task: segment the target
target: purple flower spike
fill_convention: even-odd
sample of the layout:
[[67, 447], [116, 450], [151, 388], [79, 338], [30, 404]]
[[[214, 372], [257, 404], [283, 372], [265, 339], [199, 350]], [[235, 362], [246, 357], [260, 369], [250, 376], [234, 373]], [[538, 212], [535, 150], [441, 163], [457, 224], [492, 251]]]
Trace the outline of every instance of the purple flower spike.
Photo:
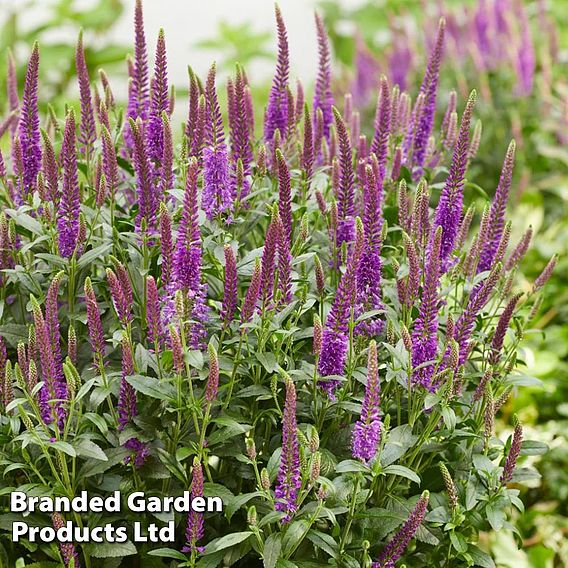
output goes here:
[[22, 195], [26, 196], [35, 187], [38, 172], [41, 170], [42, 154], [40, 140], [40, 134], [38, 106], [39, 48], [37, 41], [33, 47], [28, 66], [24, 88], [19, 125], [19, 140], [21, 145], [23, 170], [22, 175]]
[[139, 208], [138, 214], [136, 220], [136, 228], [137, 232], [141, 232], [145, 223], [145, 231], [153, 229], [155, 225], [157, 205], [152, 185], [151, 174], [151, 168], [148, 156], [147, 148], [142, 131], [143, 125], [139, 117], [135, 123], [131, 118], [129, 124], [133, 142], [133, 149], [134, 167], [136, 174], [138, 204]]
[[265, 304], [269, 304], [272, 299], [274, 284], [274, 276], [276, 265], [277, 248], [279, 236], [279, 228], [280, 220], [277, 207], [275, 207], [272, 213], [270, 222], [266, 234], [261, 263], [262, 277], [261, 292], [261, 296]]
[[413, 117], [411, 135], [413, 134], [413, 138], [407, 138], [405, 144], [406, 154], [412, 148], [412, 161], [414, 165], [420, 173], [425, 161], [427, 146], [433, 128], [436, 109], [436, 104], [439, 74], [443, 53], [445, 30], [445, 20], [441, 19], [439, 25], [435, 45], [429, 59], [424, 78], [418, 93], [424, 96], [424, 102], [420, 113], [416, 113]]
[[[381, 278], [382, 264], [380, 255], [382, 246], [381, 238], [382, 220], [382, 202], [381, 189], [378, 184], [372, 165], [367, 165], [365, 171], [365, 210], [364, 223], [366, 242], [357, 271], [357, 296], [354, 315], [356, 319], [366, 312], [374, 310], [380, 310], [384, 308], [381, 291]], [[355, 330], [355, 335], [365, 335], [369, 337], [375, 336], [382, 332], [385, 323], [376, 315], [357, 323]]]
[[388, 144], [390, 131], [391, 113], [390, 88], [386, 77], [382, 76], [374, 123], [375, 131], [374, 137], [371, 146], [371, 153], [375, 154], [377, 158], [379, 169], [379, 174], [377, 182], [382, 186], [386, 173], [386, 165], [388, 154]]
[[351, 311], [356, 298], [356, 277], [359, 264], [364, 249], [365, 237], [362, 222], [357, 218], [356, 238], [354, 248], [348, 262], [346, 270], [341, 279], [331, 309], [327, 318], [324, 331], [322, 348], [318, 364], [318, 373], [323, 379], [318, 383], [332, 398], [339, 383], [336, 379], [326, 379], [325, 377], [332, 375], [343, 375], [349, 340], [349, 323]]
[[345, 123], [338, 110], [334, 106], [333, 110], [336, 126], [339, 145], [339, 160], [340, 172], [338, 192], [338, 216], [339, 224], [336, 239], [336, 246], [339, 250], [344, 242], [350, 243], [353, 239], [353, 221], [355, 210], [354, 178], [352, 150], [350, 138]]
[[216, 400], [218, 391], [219, 379], [219, 362], [217, 352], [212, 344], [209, 344], [208, 348], [209, 360], [209, 373], [205, 390], [205, 401], [210, 404]]
[[261, 265], [257, 257], [252, 275], [250, 284], [245, 297], [241, 310], [241, 323], [246, 323], [252, 318], [256, 310], [257, 303], [260, 297], [261, 290], [262, 274]]
[[216, 67], [214, 63], [209, 72], [206, 85], [207, 118], [206, 127], [206, 146], [203, 153], [204, 169], [203, 174], [204, 186], [202, 200], [202, 206], [206, 213], [208, 218], [212, 219], [217, 215], [227, 211], [232, 205], [232, 194], [229, 177], [228, 166], [228, 155], [223, 126], [223, 122], [215, 85]]
[[[73, 544], [68, 542], [61, 542], [59, 546], [60, 547], [61, 555], [65, 568], [69, 568], [73, 560], [73, 568], [81, 568], [79, 557], [77, 550]], [[53, 513], [51, 516], [54, 529], [57, 531], [65, 526], [64, 518], [58, 513]]]
[[448, 259], [454, 248], [459, 229], [460, 220], [462, 215], [463, 189], [468, 158], [471, 117], [476, 100], [476, 92], [472, 91], [463, 114], [458, 139], [454, 149], [450, 170], [441, 194], [434, 221], [434, 228], [442, 227], [441, 257], [444, 269], [446, 268]]
[[153, 276], [148, 276], [147, 281], [147, 298], [146, 302], [147, 308], [147, 318], [148, 340], [153, 343], [155, 350], [158, 351], [160, 346], [161, 341], [164, 335], [162, 328], [160, 313], [160, 304], [159, 295], [156, 282]]
[[80, 192], [78, 180], [75, 129], [75, 116], [71, 108], [66, 120], [63, 143], [61, 153], [61, 160], [63, 164], [63, 187], [59, 207], [58, 225], [59, 239], [59, 249], [61, 256], [68, 258], [72, 256], [78, 246], [80, 203]]
[[301, 478], [300, 463], [296, 416], [296, 392], [294, 384], [290, 377], [285, 376], [286, 396], [283, 414], [282, 439], [282, 449], [278, 479], [278, 484], [275, 489], [276, 504], [275, 509], [286, 513], [281, 522], [286, 523], [290, 522], [298, 506], [297, 502], [298, 492], [301, 486]]
[[290, 303], [292, 299], [292, 281], [291, 270], [292, 258], [289, 239], [287, 237], [285, 229], [281, 219], [278, 219], [278, 239], [277, 243], [278, 259], [278, 289], [280, 293], [279, 302], [279, 306], [284, 306]]
[[280, 149], [276, 149], [276, 156], [278, 169], [279, 189], [279, 213], [286, 237], [289, 243], [292, 235], [292, 221], [291, 198], [291, 183], [289, 170], [285, 159]]
[[64, 428], [66, 413], [64, 403], [67, 399], [67, 387], [60, 364], [56, 359], [53, 347], [52, 335], [39, 305], [33, 296], [31, 300], [35, 331], [39, 352], [42, 379], [45, 383], [39, 393], [39, 404], [42, 418], [45, 424], [51, 424], [56, 418], [60, 431]]
[[379, 556], [377, 562], [372, 564], [372, 568], [394, 568], [395, 563], [402, 555], [423, 521], [425, 517], [429, 500], [429, 491], [424, 491], [405, 523], [398, 531], [393, 538], [385, 547]]
[[99, 308], [90, 278], [86, 277], [84, 288], [85, 296], [85, 300], [87, 308], [87, 317], [88, 327], [92, 351], [94, 356], [95, 363], [97, 364], [102, 362], [104, 356], [105, 346], [104, 332], [102, 326]]
[[223, 299], [221, 313], [221, 318], [224, 328], [228, 327], [233, 320], [236, 310], [238, 298], [238, 282], [236, 258], [231, 245], [226, 244], [224, 248], [225, 264], [225, 274]]
[[143, 16], [142, 0], [136, 0], [135, 9], [134, 25], [135, 29], [135, 47], [134, 62], [132, 72], [132, 84], [128, 103], [127, 118], [131, 119], [135, 121], [140, 117], [144, 124], [148, 114], [149, 100], [149, 88], [148, 67], [147, 46], [145, 36]]
[[[18, 111], [20, 104], [18, 92], [18, 85], [16, 63], [14, 59], [12, 51], [8, 49], [8, 59], [7, 82], [7, 94], [9, 105], [10, 112]], [[18, 121], [14, 120], [10, 125], [10, 129], [12, 137], [13, 138], [17, 130], [18, 125]]]
[[162, 256], [161, 267], [161, 281], [166, 287], [170, 285], [172, 278], [173, 248], [171, 218], [167, 208], [163, 202], [160, 206], [159, 229], [160, 229], [161, 251]]
[[521, 449], [523, 436], [523, 432], [521, 424], [516, 419], [511, 445], [500, 480], [502, 484], [506, 484], [512, 481], [513, 475]]
[[505, 215], [512, 177], [516, 146], [514, 141], [511, 141], [505, 159], [501, 173], [499, 183], [495, 192], [489, 215], [488, 233], [485, 244], [480, 256], [477, 271], [479, 273], [490, 269], [494, 260], [505, 226]]
[[122, 348], [122, 376], [119, 395], [118, 406], [118, 415], [119, 431], [121, 431], [127, 426], [138, 413], [137, 408], [136, 392], [132, 385], [125, 378], [135, 373], [134, 366], [134, 362], [131, 342], [125, 334], [121, 342]]
[[352, 453], [354, 457], [361, 460], [366, 463], [372, 460], [376, 454], [380, 440], [381, 428], [379, 405], [380, 401], [380, 386], [378, 368], [377, 348], [375, 340], [369, 344], [367, 383], [362, 408], [360, 420], [357, 421], [354, 428], [352, 442]]
[[435, 234], [425, 270], [419, 314], [412, 331], [412, 364], [413, 368], [412, 379], [413, 384], [419, 384], [427, 388], [431, 388], [431, 381], [434, 370], [433, 363], [425, 364], [435, 359], [437, 353], [438, 309], [439, 297], [438, 290], [440, 275], [440, 254], [442, 234], [441, 229], [438, 229]]
[[317, 109], [321, 109], [323, 118], [323, 126], [324, 136], [329, 143], [330, 127], [333, 121], [333, 114], [332, 109], [334, 102], [331, 86], [331, 58], [329, 38], [325, 29], [323, 21], [316, 11], [315, 17], [318, 45], [318, 52], [319, 56], [318, 67], [318, 72], [315, 86], [313, 104], [313, 120], [316, 120]]
[[[247, 196], [250, 188], [250, 183], [248, 177], [251, 173], [251, 165], [253, 161], [253, 155], [250, 135], [249, 118], [247, 106], [246, 87], [244, 72], [240, 65], [237, 65], [234, 87], [234, 107], [232, 111], [229, 115], [230, 123], [231, 154], [232, 170], [233, 196], [242, 200]], [[243, 173], [243, 185], [240, 189], [240, 195], [237, 195], [236, 175], [237, 163], [239, 159], [242, 161]]]
[[286, 27], [279, 7], [276, 3], [275, 8], [275, 12], [278, 34], [278, 53], [276, 69], [269, 96], [268, 104], [265, 112], [264, 131], [264, 138], [267, 143], [271, 143], [277, 129], [284, 136], [287, 130], [288, 120], [288, 91], [289, 69], [289, 50], [287, 32]]
[[85, 57], [85, 53], [83, 43], [83, 34], [82, 30], [79, 34], [76, 50], [76, 66], [80, 95], [80, 110], [81, 116], [79, 137], [78, 138], [82, 150], [87, 156], [91, 153], [93, 144], [96, 139], [96, 132], [89, 75]]
[[155, 61], [154, 75], [152, 85], [150, 109], [146, 131], [146, 142], [148, 150], [148, 156], [154, 165], [161, 164], [164, 152], [164, 126], [162, 118], [162, 112], [169, 113], [169, 95], [168, 88], [166, 47], [164, 30], [160, 29], [157, 42]]
[[[188, 515], [186, 531], [185, 535], [186, 541], [186, 545], [181, 551], [188, 552], [194, 551], [201, 552], [202, 548], [197, 545], [198, 541], [202, 539], [204, 535], [204, 524], [203, 513], [197, 512], [192, 509]], [[191, 497], [192, 501], [197, 498], [203, 496], [203, 471], [201, 463], [197, 457], [194, 458], [193, 467], [191, 489]]]

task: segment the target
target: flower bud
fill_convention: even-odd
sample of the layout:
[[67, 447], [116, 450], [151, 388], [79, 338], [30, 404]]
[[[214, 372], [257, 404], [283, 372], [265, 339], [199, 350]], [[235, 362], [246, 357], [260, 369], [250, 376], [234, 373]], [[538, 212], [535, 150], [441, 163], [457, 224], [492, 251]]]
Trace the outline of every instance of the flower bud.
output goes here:
[[310, 473], [310, 482], [313, 483], [319, 478], [321, 469], [321, 455], [318, 451], [313, 455]]
[[257, 455], [254, 439], [252, 438], [246, 438], [246, 451], [247, 455], [252, 462], [256, 459]]
[[268, 472], [266, 468], [263, 468], [260, 474], [261, 482], [261, 486], [263, 490], [268, 491], [270, 488], [270, 480]]
[[249, 508], [247, 514], [247, 522], [249, 526], [256, 526], [257, 522], [257, 512], [255, 507], [254, 505], [250, 507]]

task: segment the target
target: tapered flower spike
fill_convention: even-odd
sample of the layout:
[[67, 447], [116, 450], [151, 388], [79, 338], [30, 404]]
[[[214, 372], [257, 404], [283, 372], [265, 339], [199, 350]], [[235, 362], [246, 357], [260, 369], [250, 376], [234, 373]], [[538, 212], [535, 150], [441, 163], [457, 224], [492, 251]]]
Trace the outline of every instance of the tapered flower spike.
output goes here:
[[533, 231], [532, 226], [529, 227], [523, 235], [523, 236], [517, 245], [510, 254], [507, 260], [506, 259], [505, 267], [508, 271], [514, 268], [524, 257], [529, 247], [530, 243], [532, 239]]
[[508, 302], [500, 316], [491, 342], [491, 348], [490, 363], [494, 365], [497, 363], [500, 357], [504, 342], [505, 336], [511, 320], [514, 314], [517, 305], [523, 294], [515, 294]]
[[329, 141], [330, 131], [330, 127], [333, 121], [333, 116], [332, 109], [334, 102], [331, 86], [331, 55], [329, 38], [326, 31], [324, 23], [320, 15], [316, 11], [315, 18], [318, 46], [318, 72], [314, 90], [313, 107], [313, 119], [316, 120], [316, 112], [321, 108], [323, 119], [323, 133], [325, 138]]
[[282, 437], [282, 449], [280, 465], [277, 479], [278, 483], [275, 489], [275, 509], [286, 513], [281, 522], [286, 523], [290, 522], [298, 506], [297, 502], [298, 492], [301, 486], [301, 478], [299, 450], [296, 415], [296, 392], [294, 384], [290, 377], [285, 375], [286, 396], [283, 414]]
[[111, 294], [114, 307], [119, 320], [125, 325], [131, 320], [131, 303], [129, 303], [127, 297], [124, 292], [121, 284], [117, 276], [112, 269], [107, 268], [106, 271], [109, 287]]
[[[65, 568], [69, 568], [72, 564], [73, 568], [81, 568], [79, 557], [76, 547], [72, 543], [66, 542], [61, 542], [59, 545], [61, 555]], [[58, 513], [53, 513], [51, 516], [54, 529], [57, 531], [65, 526], [64, 518]]]
[[100, 363], [103, 359], [105, 348], [105, 343], [104, 334], [101, 321], [100, 312], [96, 297], [90, 278], [86, 277], [84, 288], [85, 296], [85, 300], [87, 308], [87, 316], [88, 328], [91, 345], [92, 350], [96, 364]]
[[164, 126], [162, 116], [163, 112], [169, 113], [169, 95], [167, 71], [167, 61], [165, 37], [164, 30], [160, 29], [157, 42], [155, 60], [154, 76], [152, 82], [150, 107], [146, 132], [146, 140], [148, 151], [148, 156], [154, 165], [161, 164], [164, 153]]
[[133, 155], [134, 167], [136, 174], [137, 196], [139, 208], [138, 214], [136, 220], [136, 229], [139, 233], [145, 223], [146, 230], [152, 230], [155, 225], [157, 205], [151, 179], [151, 168], [148, 156], [147, 148], [142, 130], [144, 125], [139, 118], [135, 123], [131, 118], [129, 126], [133, 142]]
[[218, 391], [219, 381], [219, 362], [217, 352], [212, 344], [208, 344], [209, 364], [209, 373], [205, 390], [205, 401], [210, 404], [216, 400]]
[[136, 121], [139, 117], [144, 122], [148, 116], [149, 104], [149, 85], [148, 64], [147, 47], [144, 28], [142, 0], [136, 0], [135, 7], [134, 23], [135, 41], [135, 50], [133, 67], [131, 96], [129, 98], [127, 117]]
[[277, 249], [279, 237], [279, 227], [280, 219], [277, 207], [274, 207], [271, 216], [271, 220], [267, 229], [261, 262], [262, 275], [261, 294], [264, 303], [267, 304], [271, 302], [273, 293], [274, 283], [274, 277], [276, 266]]
[[159, 223], [161, 246], [161, 253], [162, 257], [161, 266], [161, 281], [166, 287], [169, 286], [172, 280], [173, 248], [171, 218], [165, 203], [160, 203], [160, 210]]
[[163, 153], [161, 159], [162, 168], [161, 169], [162, 173], [159, 182], [159, 197], [164, 197], [168, 191], [172, 189], [174, 185], [174, 148], [173, 135], [170, 120], [168, 113], [164, 111], [162, 114], [162, 120], [164, 137], [163, 144]]
[[291, 188], [290, 173], [286, 161], [282, 152], [278, 149], [276, 152], [276, 156], [278, 169], [279, 191], [279, 213], [284, 229], [286, 237], [290, 243], [292, 232]]
[[148, 339], [154, 346], [155, 351], [159, 351], [160, 345], [164, 334], [162, 328], [162, 324], [160, 314], [160, 303], [158, 290], [156, 282], [153, 276], [149, 275], [146, 282], [147, 288], [147, 297], [146, 301], [147, 311], [146, 315], [147, 319]]
[[278, 53], [276, 69], [269, 96], [268, 104], [265, 112], [264, 127], [264, 140], [268, 143], [272, 142], [276, 130], [280, 131], [281, 135], [285, 134], [287, 130], [288, 120], [288, 97], [289, 65], [289, 50], [287, 32], [285, 24], [278, 4], [275, 4], [275, 12], [278, 35]]
[[523, 434], [522, 426], [515, 416], [515, 425], [511, 444], [504, 468], [500, 480], [502, 484], [506, 484], [512, 481], [514, 471], [516, 467], [518, 458], [520, 454], [522, 444]]
[[75, 127], [75, 117], [72, 108], [67, 116], [61, 153], [61, 160], [63, 164], [63, 188], [59, 205], [58, 225], [59, 239], [59, 250], [61, 255], [68, 258], [72, 256], [76, 249], [79, 242], [80, 190], [78, 180]]
[[[433, 129], [436, 106], [439, 72], [443, 54], [445, 31], [445, 20], [441, 18], [438, 28], [436, 40], [433, 50], [430, 56], [424, 78], [418, 93], [425, 96], [421, 112], [413, 115], [413, 121], [412, 158], [413, 165], [417, 167], [419, 176], [425, 160], [427, 145]], [[408, 137], [407, 139], [407, 152], [408, 150]]]
[[83, 153], [88, 156], [91, 154], [92, 147], [96, 139], [96, 131], [92, 101], [89, 73], [86, 62], [83, 41], [83, 32], [81, 29], [78, 39], [76, 49], [76, 67], [80, 96], [80, 112], [81, 116], [78, 140]]
[[476, 92], [472, 91], [462, 117], [458, 139], [454, 149], [450, 170], [441, 194], [434, 221], [434, 227], [442, 227], [441, 257], [444, 269], [447, 265], [447, 261], [454, 248], [459, 229], [460, 220], [462, 215], [463, 189], [467, 164], [467, 154], [469, 143], [471, 117], [476, 100]]
[[136, 392], [133, 386], [127, 381], [127, 377], [135, 374], [132, 345], [125, 332], [121, 341], [122, 353], [122, 377], [120, 387], [118, 403], [118, 418], [119, 432], [132, 422], [133, 418], [138, 414], [137, 407], [137, 401]]
[[102, 135], [102, 147], [103, 167], [103, 171], [105, 175], [106, 185], [106, 193], [112, 200], [114, 197], [118, 182], [118, 165], [116, 153], [114, 145], [112, 141], [110, 133], [106, 126], [103, 125], [101, 129]]
[[424, 491], [408, 518], [404, 525], [400, 528], [392, 539], [385, 547], [379, 556], [377, 562], [372, 563], [372, 568], [390, 568], [394, 567], [395, 563], [402, 555], [423, 521], [426, 515], [429, 498], [429, 491]]
[[292, 277], [291, 272], [292, 258], [290, 244], [286, 231], [281, 219], [277, 218], [277, 238], [278, 266], [278, 276], [279, 306], [284, 306], [289, 304], [292, 299]]
[[252, 318], [256, 310], [257, 303], [260, 297], [261, 290], [262, 274], [261, 265], [258, 257], [255, 262], [250, 284], [245, 297], [241, 310], [241, 323], [246, 323]]
[[356, 283], [357, 271], [365, 244], [365, 236], [362, 221], [357, 217], [356, 224], [356, 236], [354, 248], [349, 257], [346, 270], [341, 279], [330, 311], [325, 324], [322, 349], [318, 365], [318, 373], [322, 379], [319, 384], [332, 398], [339, 383], [337, 379], [325, 379], [331, 375], [342, 375], [344, 371], [345, 361], [347, 353], [349, 340], [348, 336], [350, 315], [356, 298]]
[[[32, 295], [31, 300], [35, 332], [39, 349], [42, 379], [44, 383], [39, 393], [39, 404], [42, 418], [45, 424], [51, 424], [56, 417], [60, 431], [64, 426], [66, 411], [63, 404], [67, 397], [67, 387], [59, 365], [54, 356], [52, 340], [48, 326], [45, 320], [41, 309], [35, 298]], [[29, 350], [33, 352], [34, 348]]]
[[544, 287], [546, 283], [551, 277], [555, 267], [559, 256], [555, 254], [550, 260], [535, 281], [533, 287], [534, 291], [537, 291]]
[[206, 145], [203, 152], [204, 169], [203, 174], [204, 185], [202, 199], [202, 207], [210, 220], [217, 215], [229, 210], [232, 205], [232, 193], [230, 185], [228, 166], [228, 154], [225, 139], [222, 117], [217, 95], [215, 82], [216, 72], [216, 67], [213, 63], [207, 78], [206, 87], [207, 119], [206, 124]]
[[238, 299], [238, 282], [236, 258], [231, 245], [226, 244], [224, 248], [225, 266], [224, 289], [222, 306], [221, 311], [221, 318], [224, 328], [228, 327], [233, 320], [236, 310]]
[[58, 298], [60, 283], [64, 272], [59, 272], [53, 279], [50, 285], [46, 296], [45, 307], [45, 320], [51, 343], [52, 355], [56, 370], [56, 374], [55, 378], [59, 381], [63, 381], [62, 366], [62, 359], [60, 343], [60, 330], [58, 310]]
[[440, 471], [442, 475], [448, 496], [451, 511], [455, 511], [457, 507], [458, 503], [458, 495], [457, 490], [455, 484], [447, 467], [442, 461], [439, 464]]
[[236, 175], [236, 168], [239, 158], [242, 163], [244, 180], [238, 196], [240, 200], [247, 196], [250, 188], [250, 183], [248, 177], [251, 173], [251, 167], [253, 160], [252, 146], [250, 137], [251, 133], [249, 125], [249, 119], [247, 106], [245, 77], [244, 72], [241, 66], [237, 64], [236, 71], [236, 75], [233, 89], [233, 104], [229, 106], [229, 118], [231, 149], [231, 159], [233, 166], [232, 178], [233, 190], [233, 196], [237, 198]]
[[353, 241], [354, 235], [354, 215], [355, 211], [354, 198], [354, 179], [352, 151], [350, 138], [342, 117], [338, 110], [334, 106], [333, 110], [338, 137], [339, 145], [339, 155], [340, 175], [338, 193], [338, 208], [339, 222], [337, 230], [336, 247], [339, 249], [344, 242], [349, 243]]
[[369, 346], [368, 361], [367, 383], [360, 418], [356, 423], [353, 431], [352, 446], [352, 453], [354, 457], [361, 460], [366, 463], [372, 460], [376, 454], [380, 440], [381, 426], [379, 409], [380, 397], [380, 385], [378, 371], [377, 346], [375, 341], [371, 341]]
[[307, 102], [304, 106], [304, 133], [300, 163], [306, 178], [308, 180], [312, 177], [314, 162], [314, 138], [312, 120]]
[[494, 260], [496, 252], [504, 230], [505, 224], [505, 216], [507, 204], [512, 177], [516, 146], [514, 141], [511, 141], [507, 151], [498, 185], [491, 205], [490, 216], [489, 229], [484, 248], [483, 247], [477, 269], [477, 273], [489, 270]]
[[412, 365], [414, 369], [412, 375], [412, 382], [431, 389], [431, 382], [434, 369], [433, 363], [426, 365], [426, 363], [435, 359], [437, 351], [438, 314], [440, 267], [441, 262], [440, 255], [442, 232], [439, 228], [435, 234], [425, 270], [419, 314], [412, 331]]
[[379, 97], [378, 98], [374, 124], [375, 132], [370, 151], [377, 156], [379, 168], [379, 177], [378, 181], [381, 185], [386, 176], [386, 164], [388, 156], [388, 145], [390, 130], [390, 117], [391, 111], [390, 90], [388, 82], [385, 76], [381, 76]]
[[40, 56], [37, 41], [33, 47], [28, 66], [24, 88], [20, 114], [18, 135], [22, 151], [22, 195], [25, 196], [33, 190], [37, 179], [37, 175], [41, 168], [42, 156], [38, 108], [38, 88], [39, 66]]
[[[367, 165], [365, 169], [365, 212], [364, 223], [366, 242], [357, 270], [357, 295], [354, 314], [356, 319], [366, 312], [383, 309], [384, 305], [381, 298], [381, 274], [382, 268], [381, 255], [382, 239], [381, 235], [382, 223], [382, 199], [378, 180], [371, 165]], [[355, 335], [375, 336], [382, 332], [385, 322], [376, 314], [358, 323], [355, 328]]]
[[[204, 537], [204, 524], [203, 513], [197, 512], [192, 509], [188, 514], [187, 525], [185, 534], [186, 544], [181, 552], [191, 552], [193, 551], [200, 552], [204, 549], [196, 544]], [[193, 463], [191, 490], [191, 497], [192, 501], [199, 497], [203, 497], [203, 471], [201, 463], [197, 457], [195, 457]]]

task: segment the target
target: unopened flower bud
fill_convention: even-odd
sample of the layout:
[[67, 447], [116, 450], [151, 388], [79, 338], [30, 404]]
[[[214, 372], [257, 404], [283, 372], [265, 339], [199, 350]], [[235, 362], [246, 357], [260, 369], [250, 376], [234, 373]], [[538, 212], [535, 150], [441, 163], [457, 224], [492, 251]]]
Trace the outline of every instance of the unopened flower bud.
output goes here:
[[266, 491], [269, 490], [270, 486], [270, 480], [268, 472], [266, 468], [263, 468], [260, 473], [261, 485], [262, 489]]
[[406, 326], [402, 325], [401, 326], [401, 337], [403, 341], [403, 343], [405, 347], [408, 352], [412, 352], [413, 345], [412, 344], [412, 339], [410, 334]]
[[246, 438], [246, 451], [247, 455], [251, 461], [255, 460], [257, 456], [256, 450], [255, 443], [253, 438]]
[[458, 496], [457, 492], [456, 487], [452, 478], [449, 471], [444, 463], [440, 462], [439, 465], [442, 476], [448, 495], [449, 500], [450, 508], [452, 512], [456, 510], [458, 502]]
[[321, 469], [321, 455], [318, 451], [313, 455], [310, 473], [310, 482], [313, 483], [319, 478]]
[[249, 526], [256, 526], [257, 522], [257, 512], [255, 507], [254, 505], [250, 507], [249, 508], [247, 514], [247, 522]]

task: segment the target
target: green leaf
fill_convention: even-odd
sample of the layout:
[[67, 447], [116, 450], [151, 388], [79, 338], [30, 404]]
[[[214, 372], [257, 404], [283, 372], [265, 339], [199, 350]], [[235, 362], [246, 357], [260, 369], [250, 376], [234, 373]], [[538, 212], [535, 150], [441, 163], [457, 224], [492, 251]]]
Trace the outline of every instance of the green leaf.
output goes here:
[[495, 564], [493, 560], [490, 555], [483, 551], [478, 547], [474, 545], [469, 545], [468, 552], [472, 558], [475, 566], [479, 566], [483, 568], [496, 568]]
[[369, 467], [362, 463], [358, 461], [354, 460], [345, 460], [335, 465], [335, 470], [337, 473], [358, 472], [370, 472]]
[[85, 546], [90, 556], [97, 558], [118, 558], [137, 554], [137, 550], [135, 545], [130, 541], [123, 543], [89, 543], [82, 546]]
[[383, 470], [384, 473], [389, 474], [395, 475], [409, 479], [414, 482], [420, 485], [421, 481], [420, 477], [414, 472], [408, 468], [404, 466], [398, 465], [390, 465]]
[[264, 568], [275, 568], [281, 552], [282, 546], [282, 537], [280, 533], [273, 533], [267, 538], [264, 546], [263, 559]]
[[522, 442], [520, 455], [541, 455], [546, 454], [549, 450], [548, 445], [542, 442], [531, 440], [526, 440]]
[[501, 530], [506, 520], [506, 516], [505, 512], [501, 509], [488, 504], [485, 511], [487, 519], [493, 530], [497, 531]]
[[81, 256], [77, 263], [78, 268], [82, 268], [91, 264], [98, 259], [102, 259], [112, 247], [112, 243], [106, 243], [95, 248], [90, 250]]
[[72, 457], [76, 457], [77, 454], [74, 448], [69, 443], [62, 441], [57, 441], [50, 444], [49, 443], [49, 447], [59, 450]]
[[207, 555], [212, 554], [218, 551], [226, 549], [245, 541], [253, 535], [253, 531], [246, 531], [242, 532], [232, 533], [219, 538], [215, 539], [208, 544], [205, 549], [204, 554]]
[[293, 522], [287, 528], [282, 541], [284, 556], [289, 556], [297, 547], [308, 530], [310, 526], [309, 521], [302, 519]]
[[252, 499], [257, 496], [261, 496], [263, 494], [258, 491], [254, 492], [236, 496], [232, 498], [224, 504], [225, 515], [228, 521], [230, 521], [235, 512]]
[[451, 531], [449, 535], [450, 536], [450, 540], [455, 550], [462, 554], [468, 551], [468, 547], [467, 543], [464, 537], [461, 533], [456, 533], [455, 531]]
[[256, 356], [257, 359], [263, 366], [268, 373], [273, 373], [279, 371], [279, 365], [276, 356], [271, 352], [266, 352], [264, 353], [257, 353]]
[[99, 430], [101, 434], [106, 435], [108, 431], [108, 425], [106, 421], [103, 417], [98, 414], [92, 413], [84, 413], [84, 418], [92, 422]]
[[91, 441], [87, 439], [83, 439], [78, 442], [74, 443], [75, 448], [78, 456], [86, 457], [95, 459], [103, 461], [108, 461], [108, 458], [102, 449], [98, 445]]
[[184, 562], [187, 561], [186, 556], [177, 550], [170, 548], [161, 548], [153, 550], [148, 552], [148, 555], [176, 559]]
[[322, 532], [312, 529], [308, 532], [307, 537], [316, 547], [321, 549], [334, 559], [337, 555], [338, 551], [338, 545], [332, 536]]
[[161, 400], [170, 401], [175, 397], [175, 392], [173, 388], [170, 384], [152, 377], [136, 375], [126, 377], [127, 382], [133, 386], [135, 390], [153, 398], [156, 398]]

